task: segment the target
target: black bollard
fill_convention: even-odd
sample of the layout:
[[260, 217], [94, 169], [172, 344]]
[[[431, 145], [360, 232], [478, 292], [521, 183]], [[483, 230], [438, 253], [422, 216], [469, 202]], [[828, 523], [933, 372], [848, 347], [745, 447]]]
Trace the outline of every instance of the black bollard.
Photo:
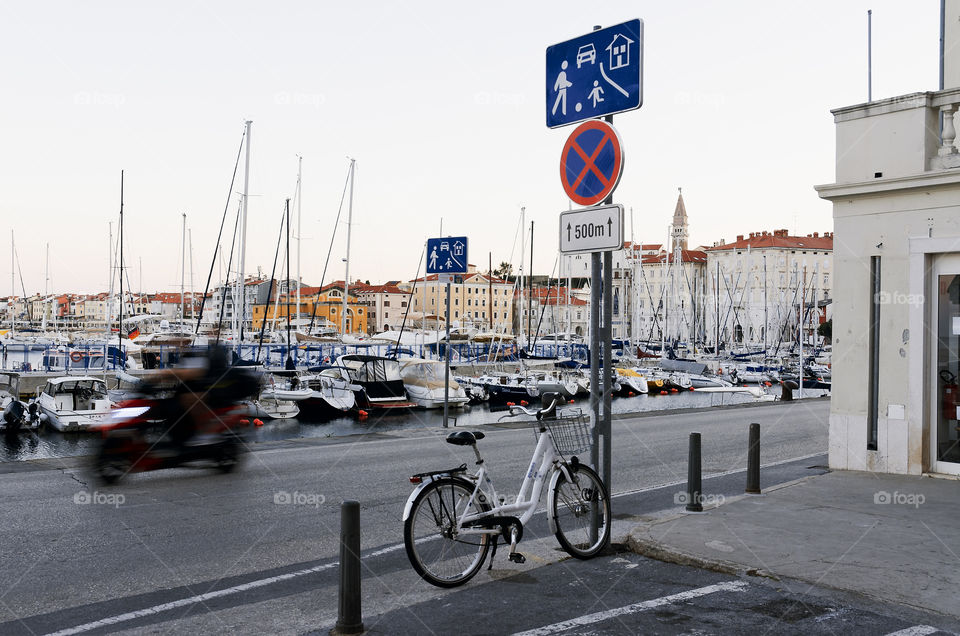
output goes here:
[[701, 433], [694, 432], [689, 435], [688, 473], [687, 488], [687, 499], [686, 510], [692, 512], [703, 512], [702, 501], [701, 448]]
[[341, 508], [340, 570], [339, 605], [338, 619], [332, 634], [356, 634], [364, 631], [361, 613], [360, 531], [359, 501], [343, 501]]
[[751, 423], [749, 427], [748, 455], [747, 472], [747, 480], [745, 492], [749, 494], [761, 494], [760, 483], [760, 425], [757, 423]]
[[798, 389], [799, 385], [795, 382], [791, 380], [781, 382], [782, 390], [781, 401], [793, 401], [793, 391]]

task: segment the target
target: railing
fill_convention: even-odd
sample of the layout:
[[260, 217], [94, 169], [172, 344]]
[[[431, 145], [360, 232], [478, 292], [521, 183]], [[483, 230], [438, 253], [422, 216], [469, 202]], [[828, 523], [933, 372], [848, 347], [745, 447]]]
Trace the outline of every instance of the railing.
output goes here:
[[[177, 365], [183, 349], [172, 346], [153, 346], [136, 354], [120, 350], [114, 345], [95, 344], [70, 346], [46, 344], [13, 343], [0, 346], [0, 368], [12, 371], [54, 373], [58, 372], [91, 373], [124, 369], [159, 369]], [[269, 368], [285, 368], [289, 356], [298, 369], [332, 364], [341, 355], [355, 354], [391, 357], [395, 354], [440, 360], [444, 359], [446, 348], [445, 343], [410, 345], [378, 344], [374, 345], [327, 343], [305, 343], [288, 347], [284, 344], [265, 344], [261, 347], [255, 343], [238, 345], [236, 354], [244, 361], [259, 363]], [[515, 362], [520, 360], [520, 347], [511, 343], [466, 343], [450, 343], [451, 361], [456, 364], [485, 363], [503, 361]], [[568, 358], [575, 363], [587, 364], [589, 357], [587, 345], [572, 343], [538, 344], [527, 351], [532, 357], [555, 358]]]
[[940, 116], [940, 127], [939, 146], [937, 150], [937, 156], [931, 160], [931, 169], [946, 169], [960, 166], [960, 151], [957, 144], [957, 117], [960, 110], [960, 94], [956, 91], [943, 91], [933, 94], [931, 101], [931, 107], [939, 109]]

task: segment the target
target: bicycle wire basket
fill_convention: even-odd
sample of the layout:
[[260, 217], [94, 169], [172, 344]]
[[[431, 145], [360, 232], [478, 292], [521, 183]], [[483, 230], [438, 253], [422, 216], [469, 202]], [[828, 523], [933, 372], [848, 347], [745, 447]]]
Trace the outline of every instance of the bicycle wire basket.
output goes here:
[[592, 446], [592, 427], [587, 416], [579, 410], [573, 413], [561, 415], [555, 419], [544, 419], [539, 423], [549, 430], [552, 436], [553, 443], [557, 453], [564, 456], [584, 453], [590, 450]]

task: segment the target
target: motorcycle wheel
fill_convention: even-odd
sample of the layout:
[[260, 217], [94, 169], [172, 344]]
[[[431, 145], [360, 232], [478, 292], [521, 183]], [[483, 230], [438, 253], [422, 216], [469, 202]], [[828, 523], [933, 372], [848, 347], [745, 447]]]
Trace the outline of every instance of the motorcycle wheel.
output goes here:
[[224, 443], [216, 460], [216, 469], [222, 473], [229, 473], [236, 469], [240, 462], [240, 457], [241, 451], [240, 444], [234, 439], [230, 439]]
[[119, 448], [119, 444], [106, 439], [96, 457], [94, 471], [99, 480], [106, 485], [114, 484], [129, 472], [131, 465], [125, 454]]

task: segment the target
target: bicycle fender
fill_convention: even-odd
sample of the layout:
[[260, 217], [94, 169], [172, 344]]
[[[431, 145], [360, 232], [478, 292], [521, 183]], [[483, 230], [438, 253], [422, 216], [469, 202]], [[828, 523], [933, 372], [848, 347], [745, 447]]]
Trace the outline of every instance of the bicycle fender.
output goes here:
[[[572, 482], [572, 476], [567, 465], [561, 464], [558, 469], [553, 471], [549, 485], [548, 492], [548, 502], [553, 501], [556, 494], [556, 486], [562, 471], [567, 480]], [[548, 525], [551, 534], [556, 534], [557, 528], [553, 507], [552, 505], [547, 505]]]
[[424, 477], [422, 481], [411, 493], [406, 501], [402, 517], [404, 523], [408, 518], [412, 509], [413, 504], [417, 497], [434, 479], [434, 477], [430, 476], [428, 477]]
[[441, 473], [435, 475], [423, 477], [423, 481], [413, 490], [406, 501], [402, 517], [402, 521], [406, 522], [410, 514], [414, 502], [419, 495], [429, 484], [438, 479], [452, 479], [461, 482], [466, 488], [473, 490], [474, 484], [468, 480], [452, 476], [448, 473]]

